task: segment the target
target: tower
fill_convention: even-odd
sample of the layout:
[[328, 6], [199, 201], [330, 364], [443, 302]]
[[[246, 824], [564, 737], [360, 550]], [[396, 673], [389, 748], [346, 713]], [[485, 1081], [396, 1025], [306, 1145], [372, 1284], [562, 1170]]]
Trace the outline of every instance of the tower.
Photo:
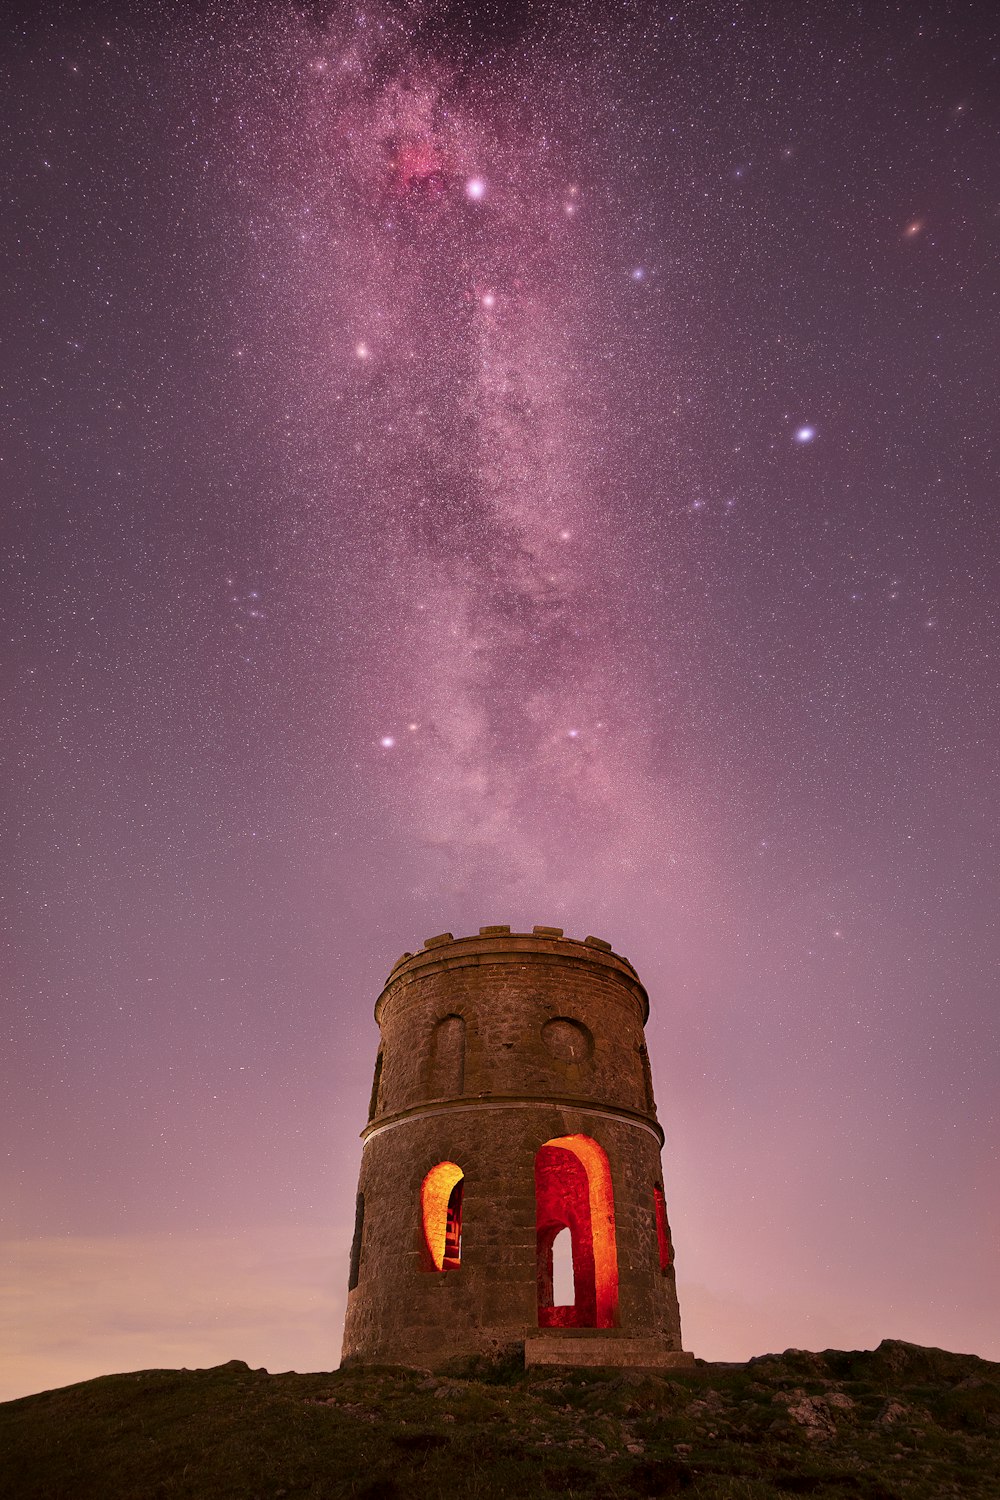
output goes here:
[[657, 1121], [643, 1028], [648, 1015], [648, 997], [631, 964], [600, 939], [568, 940], [559, 928], [535, 927], [530, 935], [493, 925], [466, 939], [443, 933], [397, 961], [374, 1008], [381, 1032], [360, 1174], [343, 1350], [344, 1361], [432, 1367], [462, 1356], [498, 1357], [524, 1345], [526, 1363], [656, 1367], [693, 1362], [681, 1349], [680, 1323], [660, 1161], [663, 1133]]

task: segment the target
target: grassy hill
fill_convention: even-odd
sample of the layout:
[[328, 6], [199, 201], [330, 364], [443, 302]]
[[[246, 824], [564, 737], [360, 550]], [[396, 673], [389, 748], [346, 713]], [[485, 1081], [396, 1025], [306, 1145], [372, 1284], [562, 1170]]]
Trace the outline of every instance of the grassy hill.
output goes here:
[[235, 1361], [207, 1371], [152, 1371], [110, 1376], [0, 1405], [0, 1497], [11, 1500], [118, 1500], [128, 1497], [339, 1500], [453, 1500], [457, 1497], [618, 1497], [684, 1495], [752, 1500], [789, 1495], [885, 1500], [1000, 1497], [1000, 1364], [887, 1340], [875, 1352], [785, 1352], [738, 1365], [700, 1364], [694, 1370], [670, 1373], [533, 1371], [496, 1367], [441, 1375], [391, 1370], [271, 1375]]

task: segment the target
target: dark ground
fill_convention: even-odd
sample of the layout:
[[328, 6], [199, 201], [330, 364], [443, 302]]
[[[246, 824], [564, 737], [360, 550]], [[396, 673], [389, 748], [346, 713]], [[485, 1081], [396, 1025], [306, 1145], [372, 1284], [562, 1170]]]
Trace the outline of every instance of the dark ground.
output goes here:
[[242, 1500], [355, 1497], [359, 1500], [450, 1500], [456, 1497], [617, 1497], [686, 1495], [747, 1500], [786, 1495], [893, 1500], [1000, 1496], [1000, 1363], [886, 1340], [874, 1352], [785, 1352], [738, 1365], [701, 1364], [693, 1370], [656, 1376], [635, 1372], [534, 1372], [498, 1367], [439, 1375], [391, 1370], [271, 1375], [237, 1362], [203, 1371], [151, 1371], [107, 1377], [0, 1405], [0, 1495], [6, 1500], [116, 1500], [120, 1497], [238, 1497]]

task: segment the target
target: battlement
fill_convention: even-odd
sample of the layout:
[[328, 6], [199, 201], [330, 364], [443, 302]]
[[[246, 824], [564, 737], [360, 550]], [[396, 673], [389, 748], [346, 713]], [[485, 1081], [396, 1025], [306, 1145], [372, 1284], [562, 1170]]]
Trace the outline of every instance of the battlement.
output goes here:
[[[613, 951], [612, 945], [603, 939], [590, 935], [581, 940], [564, 937], [564, 928], [541, 925], [535, 925], [530, 933], [514, 933], [509, 925], [484, 925], [479, 928], [478, 937], [535, 937], [559, 939], [572, 943], [581, 942], [585, 946], [595, 948], [609, 953]], [[471, 939], [463, 938], [456, 939], [452, 933], [448, 932], [425, 938], [421, 951], [439, 947], [447, 943], [464, 942]], [[393, 967], [414, 956], [412, 952], [405, 952]], [[629, 961], [620, 955], [615, 955], [631, 968]]]
[[486, 925], [474, 935], [458, 937], [448, 932], [427, 937], [419, 951], [403, 953], [392, 967], [375, 1007], [375, 1019], [379, 1020], [384, 1002], [400, 981], [438, 971], [441, 967], [454, 968], [485, 964], [555, 960], [563, 964], [567, 960], [598, 966], [618, 976], [634, 994], [640, 1005], [644, 1025], [649, 1015], [648, 997], [631, 962], [614, 951], [610, 943], [593, 935], [580, 939], [566, 937], [562, 928], [537, 924], [530, 932], [513, 932], [509, 925]]

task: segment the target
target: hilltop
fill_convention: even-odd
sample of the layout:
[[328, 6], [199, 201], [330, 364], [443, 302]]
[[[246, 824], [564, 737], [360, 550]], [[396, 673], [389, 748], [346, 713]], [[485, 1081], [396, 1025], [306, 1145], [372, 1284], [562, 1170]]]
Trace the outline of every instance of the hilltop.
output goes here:
[[737, 1364], [707, 1364], [663, 1374], [456, 1367], [451, 1373], [348, 1369], [329, 1374], [268, 1374], [237, 1361], [209, 1370], [156, 1370], [110, 1376], [0, 1405], [0, 1495], [6, 1500], [223, 1500], [341, 1500], [432, 1500], [567, 1497], [691, 1496], [754, 1500], [786, 1495], [891, 1500], [1000, 1497], [1000, 1363], [886, 1340], [874, 1352], [790, 1351]]

